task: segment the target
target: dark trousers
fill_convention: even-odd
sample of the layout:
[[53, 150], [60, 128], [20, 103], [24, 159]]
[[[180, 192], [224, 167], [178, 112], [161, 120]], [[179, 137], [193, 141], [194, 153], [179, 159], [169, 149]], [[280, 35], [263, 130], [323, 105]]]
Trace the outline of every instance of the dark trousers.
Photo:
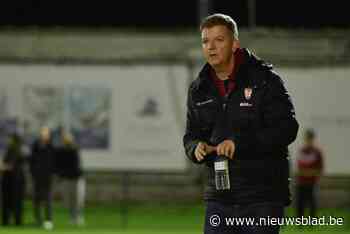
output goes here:
[[42, 209], [44, 206], [45, 210], [45, 221], [52, 221], [52, 198], [51, 183], [42, 183], [34, 182], [34, 194], [33, 198], [34, 212], [35, 219], [37, 224], [41, 225], [43, 221], [42, 216]]
[[297, 213], [298, 217], [304, 216], [305, 214], [306, 209], [310, 208], [310, 216], [312, 217], [316, 217], [316, 211], [317, 207], [316, 200], [316, 195], [317, 185], [315, 184], [308, 184], [306, 185], [297, 185], [296, 188], [296, 205]]
[[5, 174], [2, 178], [2, 222], [4, 226], [10, 224], [10, 219], [13, 214], [14, 216], [16, 226], [17, 225], [21, 225], [22, 223], [23, 204], [24, 192], [24, 178], [21, 176], [14, 176]]
[[[280, 227], [277, 225], [255, 225], [259, 220], [259, 218], [282, 218], [284, 213], [284, 206], [282, 203], [274, 202], [269, 202], [245, 205], [234, 205], [220, 202], [216, 201], [208, 201], [206, 207], [206, 214], [205, 221], [204, 234], [278, 234]], [[241, 221], [245, 218], [252, 220], [254, 217], [254, 226], [250, 223], [243, 223], [227, 224], [227, 218], [241, 218]]]

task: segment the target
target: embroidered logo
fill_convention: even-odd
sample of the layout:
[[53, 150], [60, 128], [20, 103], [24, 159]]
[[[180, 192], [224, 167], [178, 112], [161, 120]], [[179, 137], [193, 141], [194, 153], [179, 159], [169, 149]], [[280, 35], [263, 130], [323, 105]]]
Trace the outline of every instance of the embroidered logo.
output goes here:
[[239, 104], [241, 105], [239, 106], [244, 107], [252, 107], [252, 104], [245, 102]]

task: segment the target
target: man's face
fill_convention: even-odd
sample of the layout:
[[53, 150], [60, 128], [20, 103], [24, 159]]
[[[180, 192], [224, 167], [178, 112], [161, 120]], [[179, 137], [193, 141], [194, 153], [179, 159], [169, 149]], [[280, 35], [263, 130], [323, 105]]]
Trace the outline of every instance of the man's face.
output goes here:
[[204, 28], [202, 31], [202, 48], [204, 56], [207, 61], [210, 65], [214, 67], [218, 67], [229, 64], [234, 52], [239, 46], [239, 41], [233, 39], [232, 33], [229, 29], [222, 25], [218, 25], [208, 28]]
[[306, 136], [304, 138], [305, 145], [310, 146], [314, 144], [314, 138]]
[[50, 129], [46, 127], [44, 127], [41, 129], [40, 136], [42, 141], [47, 142], [50, 140]]

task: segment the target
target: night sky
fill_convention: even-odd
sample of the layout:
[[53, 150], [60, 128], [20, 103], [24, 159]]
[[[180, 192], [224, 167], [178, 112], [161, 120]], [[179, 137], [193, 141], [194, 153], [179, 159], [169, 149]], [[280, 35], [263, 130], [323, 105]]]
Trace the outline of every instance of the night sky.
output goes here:
[[[166, 0], [160, 1], [154, 0], [147, 1], [141, 0], [137, 1], [127, 0], [104, 1], [60, 0], [3, 0], [0, 10], [0, 25], [30, 26], [36, 25], [45, 27], [59, 25], [73, 27], [77, 26], [90, 27], [102, 26], [149, 27], [157, 28], [176, 27], [183, 28], [196, 27], [198, 23], [198, 12], [197, 10], [198, 0], [180, 0], [176, 1]], [[257, 0], [257, 26], [274, 27], [303, 28], [336, 27], [345, 28], [350, 27], [350, 14], [346, 6], [346, 1], [309, 1]], [[247, 26], [248, 22], [247, 0], [212, 0], [211, 13], [218, 12], [229, 14], [238, 22], [239, 26]]]

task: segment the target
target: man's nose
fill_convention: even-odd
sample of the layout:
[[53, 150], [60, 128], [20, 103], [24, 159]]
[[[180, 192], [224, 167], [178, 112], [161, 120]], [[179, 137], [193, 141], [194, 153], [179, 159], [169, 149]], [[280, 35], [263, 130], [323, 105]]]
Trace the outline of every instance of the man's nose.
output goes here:
[[210, 50], [215, 49], [215, 43], [211, 42], [208, 42], [208, 49]]

